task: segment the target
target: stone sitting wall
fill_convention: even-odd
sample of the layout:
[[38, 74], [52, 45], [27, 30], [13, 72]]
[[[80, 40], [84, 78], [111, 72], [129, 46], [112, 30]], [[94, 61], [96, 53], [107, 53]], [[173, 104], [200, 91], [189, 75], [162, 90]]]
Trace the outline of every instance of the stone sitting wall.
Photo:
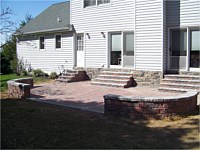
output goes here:
[[19, 78], [21, 79], [17, 79], [11, 80], [7, 82], [8, 86], [8, 96], [11, 98], [21, 99], [25, 98], [29, 98], [30, 96], [30, 90], [33, 86], [33, 78]]
[[104, 98], [105, 105], [104, 107], [104, 111], [105, 115], [117, 116], [120, 117], [134, 119], [138, 119], [151, 118], [160, 119], [165, 117], [169, 117], [175, 115], [185, 115], [193, 113], [197, 108], [197, 96], [198, 92], [193, 91], [189, 91], [188, 93], [183, 94], [179, 96], [169, 97], [128, 97], [116, 95], [105, 95]]

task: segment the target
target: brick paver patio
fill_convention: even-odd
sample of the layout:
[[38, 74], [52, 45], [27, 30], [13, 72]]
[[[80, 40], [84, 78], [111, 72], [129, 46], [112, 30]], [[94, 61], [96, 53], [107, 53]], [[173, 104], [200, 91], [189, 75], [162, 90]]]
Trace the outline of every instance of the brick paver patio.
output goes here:
[[31, 91], [32, 94], [31, 99], [33, 100], [50, 103], [67, 106], [70, 107], [91, 111], [103, 113], [104, 108], [104, 101], [103, 96], [107, 94], [114, 94], [128, 96], [148, 96], [152, 97], [159, 96], [168, 96], [177, 95], [177, 93], [158, 92], [157, 88], [141, 87], [136, 87], [126, 88], [128, 89], [110, 87], [100, 86], [90, 84], [90, 81], [82, 81], [84, 82], [63, 83], [55, 83], [57, 82], [48, 83], [37, 85]]

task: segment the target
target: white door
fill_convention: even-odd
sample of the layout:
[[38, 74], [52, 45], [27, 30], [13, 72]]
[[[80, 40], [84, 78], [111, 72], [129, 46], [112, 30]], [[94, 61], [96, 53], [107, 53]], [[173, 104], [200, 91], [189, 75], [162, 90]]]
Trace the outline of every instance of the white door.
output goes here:
[[85, 66], [84, 61], [85, 57], [84, 48], [84, 34], [77, 34], [76, 39], [76, 49], [77, 53], [76, 51], [77, 57], [76, 56], [77, 60], [76, 58], [77, 61], [77, 67], [84, 67]]
[[110, 67], [113, 68], [117, 68], [122, 66], [122, 62], [121, 60], [122, 56], [121, 58], [122, 51], [121, 48], [122, 50], [121, 43], [121, 33], [112, 33], [110, 36], [110, 43], [111, 41], [110, 46], [111, 44], [110, 49]]

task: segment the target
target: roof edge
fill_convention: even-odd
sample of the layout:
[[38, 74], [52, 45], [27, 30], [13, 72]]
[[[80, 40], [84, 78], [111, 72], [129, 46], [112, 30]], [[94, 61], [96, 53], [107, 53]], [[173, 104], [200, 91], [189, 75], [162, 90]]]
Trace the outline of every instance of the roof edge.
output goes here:
[[71, 25], [67, 27], [54, 29], [42, 30], [30, 32], [24, 32], [26, 33], [20, 32], [19, 31], [13, 34], [16, 35], [14, 36], [21, 35], [36, 34], [41, 33], [56, 32], [66, 30], [70, 32], [73, 31], [73, 25]]

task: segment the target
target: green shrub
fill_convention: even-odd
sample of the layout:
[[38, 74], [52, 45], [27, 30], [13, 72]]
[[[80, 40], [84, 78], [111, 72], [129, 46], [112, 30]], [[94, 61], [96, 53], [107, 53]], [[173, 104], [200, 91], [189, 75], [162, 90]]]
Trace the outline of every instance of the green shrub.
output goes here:
[[28, 72], [26, 70], [22, 70], [20, 73], [20, 76], [28, 76]]
[[58, 76], [56, 72], [51, 72], [49, 76], [50, 79], [56, 79]]
[[40, 69], [35, 69], [37, 70], [33, 70], [33, 76], [38, 77], [45, 77], [47, 75]]

